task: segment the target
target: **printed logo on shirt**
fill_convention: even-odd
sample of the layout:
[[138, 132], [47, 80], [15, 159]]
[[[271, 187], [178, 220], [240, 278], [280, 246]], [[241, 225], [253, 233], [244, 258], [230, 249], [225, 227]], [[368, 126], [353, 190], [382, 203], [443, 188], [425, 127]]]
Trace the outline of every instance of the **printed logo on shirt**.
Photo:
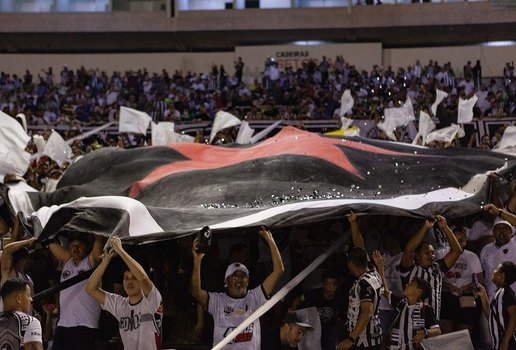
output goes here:
[[123, 331], [132, 331], [138, 329], [142, 323], [147, 322], [154, 322], [155, 320], [154, 315], [148, 314], [135, 314], [133, 309], [131, 312], [130, 316], [126, 317], [121, 317], [119, 324], [119, 329]]
[[67, 279], [70, 275], [72, 273], [68, 270], [64, 270], [62, 274], [63, 279]]
[[[252, 340], [254, 328], [254, 323], [253, 323], [246, 328], [231, 341], [230, 344], [235, 343], [247, 342]], [[233, 331], [236, 327], [228, 327], [224, 333], [224, 337], [225, 337]]]
[[233, 314], [234, 310], [231, 306], [227, 306], [224, 308], [224, 312], [225, 316], [229, 316]]

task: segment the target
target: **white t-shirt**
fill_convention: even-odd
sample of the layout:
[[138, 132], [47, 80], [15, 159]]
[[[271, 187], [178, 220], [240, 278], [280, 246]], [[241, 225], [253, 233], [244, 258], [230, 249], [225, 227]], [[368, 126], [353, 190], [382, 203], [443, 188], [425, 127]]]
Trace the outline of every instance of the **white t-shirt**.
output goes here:
[[[257, 309], [266, 302], [266, 297], [261, 285], [249, 291], [245, 297], [238, 299], [232, 298], [225, 293], [209, 293], [208, 312], [213, 316], [214, 322], [213, 345], [217, 344], [250, 316]], [[261, 333], [259, 320], [257, 319], [232, 340], [224, 349], [239, 350], [260, 350], [261, 344]]]
[[0, 314], [0, 349], [18, 349], [28, 343], [35, 342], [42, 343], [42, 331], [40, 322], [37, 319], [22, 312], [16, 311], [12, 312], [8, 312]]
[[121, 337], [125, 350], [157, 349], [161, 349], [162, 320], [163, 314], [163, 307], [161, 293], [153, 286], [148, 296], [144, 296], [140, 302], [134, 305], [131, 305], [128, 298], [116, 294], [106, 293], [104, 303], [101, 307], [112, 314], [119, 322], [119, 329]]
[[468, 250], [464, 250], [452, 268], [445, 273], [443, 278], [445, 282], [449, 283], [458, 288], [460, 288], [474, 281], [472, 275], [481, 273], [482, 269], [480, 261], [476, 254]]
[[[496, 287], [492, 281], [493, 271], [499, 264], [505, 261], [509, 261], [516, 262], [516, 235], [505, 245], [498, 248], [494, 242], [487, 245], [483, 248], [480, 254], [480, 259], [485, 276], [485, 286], [490, 299], [495, 293]], [[516, 282], [511, 285], [512, 290], [516, 292]]]
[[[90, 328], [98, 329], [99, 319], [101, 310], [99, 303], [88, 295], [85, 290], [86, 280], [85, 280], [65, 289], [60, 292], [60, 318], [57, 326], [68, 327], [84, 326]], [[87, 271], [92, 268], [89, 263], [87, 256], [76, 266], [70, 258], [64, 265], [61, 274], [61, 282]]]

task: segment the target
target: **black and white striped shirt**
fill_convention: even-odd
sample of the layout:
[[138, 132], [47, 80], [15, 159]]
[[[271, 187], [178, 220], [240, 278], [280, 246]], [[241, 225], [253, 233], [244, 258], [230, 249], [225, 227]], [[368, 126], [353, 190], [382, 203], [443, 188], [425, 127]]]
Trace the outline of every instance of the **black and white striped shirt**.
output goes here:
[[363, 273], [354, 283], [349, 292], [348, 325], [348, 331], [351, 332], [355, 327], [359, 317], [361, 302], [371, 302], [373, 305], [373, 314], [368, 324], [364, 330], [359, 336], [355, 344], [359, 346], [367, 347], [378, 346], [381, 342], [381, 328], [378, 313], [380, 298], [383, 293], [383, 288], [381, 278], [375, 270]]
[[429, 268], [424, 268], [416, 264], [406, 269], [400, 265], [399, 267], [403, 288], [415, 277], [419, 277], [429, 282], [432, 289], [431, 297], [424, 301], [431, 306], [435, 316], [438, 321], [440, 320], [441, 293], [442, 289], [442, 276], [443, 272], [447, 272], [449, 269], [446, 265], [444, 259], [440, 259], [432, 264]]
[[[508, 308], [511, 306], [516, 305], [516, 297], [510, 286], [498, 289], [490, 301], [489, 324], [489, 330], [492, 340], [493, 349], [499, 349], [510, 319]], [[514, 332], [508, 349], [516, 349], [516, 337]]]
[[396, 318], [392, 325], [389, 346], [389, 350], [409, 350], [422, 349], [411, 341], [416, 334], [418, 330], [427, 329], [438, 327], [438, 323], [433, 313], [432, 309], [429, 305], [422, 302], [418, 302], [413, 305], [409, 305], [407, 299], [403, 298], [403, 299], [391, 293], [389, 301], [398, 313]]

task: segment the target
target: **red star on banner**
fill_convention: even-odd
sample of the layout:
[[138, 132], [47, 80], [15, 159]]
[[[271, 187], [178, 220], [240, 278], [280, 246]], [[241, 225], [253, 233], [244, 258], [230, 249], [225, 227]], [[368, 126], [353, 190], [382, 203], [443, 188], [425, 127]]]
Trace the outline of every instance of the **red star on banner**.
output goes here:
[[396, 156], [406, 156], [410, 154], [392, 151], [350, 140], [324, 137], [316, 133], [307, 132], [291, 127], [286, 127], [275, 136], [261, 143], [248, 148], [228, 148], [201, 144], [183, 143], [171, 145], [172, 148], [190, 160], [179, 161], [159, 167], [151, 172], [142, 180], [134, 182], [129, 193], [130, 197], [134, 198], [147, 186], [167, 176], [181, 172], [222, 168], [246, 161], [286, 154], [314, 157], [327, 161], [345, 170], [360, 179], [365, 179], [353, 165], [338, 146], [342, 146], [376, 154]]

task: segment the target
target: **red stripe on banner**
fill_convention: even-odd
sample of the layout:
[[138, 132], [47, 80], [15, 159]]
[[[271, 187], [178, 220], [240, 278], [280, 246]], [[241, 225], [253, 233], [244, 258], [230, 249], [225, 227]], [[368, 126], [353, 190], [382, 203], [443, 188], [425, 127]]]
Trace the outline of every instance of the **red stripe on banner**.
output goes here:
[[397, 156], [410, 156], [410, 154], [392, 151], [350, 140], [325, 137], [315, 133], [303, 131], [293, 127], [286, 127], [275, 136], [257, 145], [247, 148], [227, 148], [202, 144], [184, 143], [176, 144], [169, 146], [190, 160], [176, 162], [159, 167], [142, 180], [134, 182], [129, 193], [130, 197], [135, 198], [147, 186], [169, 175], [187, 171], [217, 169], [251, 160], [287, 154], [294, 155], [301, 155], [319, 158], [334, 164], [360, 179], [365, 179], [352, 164], [342, 150], [338, 146], [347, 147], [377, 154]]

